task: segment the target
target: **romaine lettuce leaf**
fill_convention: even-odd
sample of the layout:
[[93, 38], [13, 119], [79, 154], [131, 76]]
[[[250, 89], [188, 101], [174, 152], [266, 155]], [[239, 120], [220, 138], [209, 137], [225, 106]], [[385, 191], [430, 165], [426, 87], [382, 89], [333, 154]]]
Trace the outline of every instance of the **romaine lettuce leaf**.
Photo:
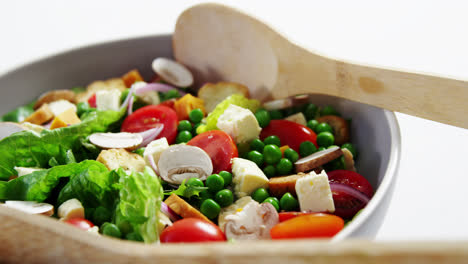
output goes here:
[[13, 122], [21, 122], [33, 113], [34, 111], [33, 107], [35, 103], [35, 100], [34, 102], [27, 104], [29, 105], [21, 106], [9, 112], [1, 117], [0, 120], [2, 122], [8, 121]]
[[[67, 159], [65, 155], [69, 149], [74, 153], [83, 153], [84, 148], [82, 144], [83, 140], [91, 134], [95, 132], [105, 132], [114, 123], [118, 122], [124, 115], [126, 111], [100, 111], [96, 112], [92, 112], [83, 119], [81, 123], [67, 127], [50, 130], [43, 130], [40, 134], [30, 131], [22, 131], [14, 134], [0, 141], [0, 180], [8, 180], [10, 176], [16, 175], [15, 166], [22, 167], [32, 167], [47, 168], [49, 162], [53, 157], [57, 160], [59, 164], [65, 164]], [[87, 158], [86, 157], [77, 157], [78, 161]]]

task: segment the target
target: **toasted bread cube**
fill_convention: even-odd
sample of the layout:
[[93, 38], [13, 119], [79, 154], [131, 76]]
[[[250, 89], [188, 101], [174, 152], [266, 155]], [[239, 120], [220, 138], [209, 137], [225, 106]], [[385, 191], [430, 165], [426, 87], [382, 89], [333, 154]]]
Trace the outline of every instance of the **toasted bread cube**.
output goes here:
[[48, 105], [49, 104], [44, 104], [24, 120], [24, 122], [27, 122], [38, 125], [41, 125], [51, 120], [54, 116], [53, 112], [51, 110]]
[[135, 153], [132, 153], [124, 149], [110, 149], [108, 150], [102, 150], [97, 159], [97, 161], [105, 165], [109, 170], [113, 170], [122, 167], [124, 170], [129, 171], [143, 172], [146, 164], [144, 159], [139, 155]]
[[75, 198], [66, 201], [58, 207], [58, 215], [60, 218], [60, 220], [66, 220], [74, 218], [85, 218], [85, 215], [84, 208], [79, 200]]
[[233, 94], [241, 94], [248, 99], [249, 95], [249, 91], [247, 87], [243, 85], [237, 83], [229, 82], [219, 82], [214, 84], [210, 83], [205, 84], [198, 92], [198, 97], [204, 100], [205, 104], [205, 108], [208, 113], [214, 110], [217, 104], [223, 101], [224, 99]]
[[53, 129], [62, 127], [66, 127], [69, 125], [80, 123], [81, 121], [74, 110], [75, 109], [70, 108], [57, 116], [56, 116], [52, 122], [50, 129]]
[[211, 222], [209, 219], [198, 210], [192, 206], [184, 200], [175, 194], [171, 194], [164, 202], [177, 214], [184, 218], [196, 218]]

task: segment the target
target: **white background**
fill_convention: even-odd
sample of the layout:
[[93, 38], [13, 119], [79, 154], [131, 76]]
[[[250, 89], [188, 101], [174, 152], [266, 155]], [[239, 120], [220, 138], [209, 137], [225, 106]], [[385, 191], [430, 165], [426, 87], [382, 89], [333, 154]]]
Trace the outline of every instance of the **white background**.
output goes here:
[[[255, 15], [301, 45], [331, 56], [359, 62], [409, 70], [420, 71], [453, 76], [462, 79], [468, 79], [468, 1], [454, 1], [226, 1], [219, 1]], [[377, 240], [468, 239], [468, 168], [468, 130], [454, 127], [397, 113], [402, 135], [402, 159], [395, 191], [387, 216], [376, 237]], [[59, 1], [0, 1], [0, 73], [54, 53], [93, 43], [131, 37], [173, 32], [177, 15], [186, 8], [201, 1]]]

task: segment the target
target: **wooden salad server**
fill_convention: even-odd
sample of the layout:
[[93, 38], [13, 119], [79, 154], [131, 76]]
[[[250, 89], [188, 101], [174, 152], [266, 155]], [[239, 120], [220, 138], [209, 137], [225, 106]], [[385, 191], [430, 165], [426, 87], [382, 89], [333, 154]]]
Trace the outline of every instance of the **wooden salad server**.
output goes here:
[[188, 9], [179, 16], [173, 37], [173, 46], [175, 58], [190, 68], [194, 73], [197, 84], [221, 80], [238, 82], [246, 85], [251, 89], [253, 97], [265, 100], [282, 98], [294, 95], [316, 93], [336, 96], [390, 110], [404, 113], [468, 129], [468, 119], [466, 115], [468, 108], [468, 82], [460, 80], [362, 65], [334, 59], [311, 52], [292, 43], [265, 24], [250, 16], [228, 7], [216, 4], [201, 4]]

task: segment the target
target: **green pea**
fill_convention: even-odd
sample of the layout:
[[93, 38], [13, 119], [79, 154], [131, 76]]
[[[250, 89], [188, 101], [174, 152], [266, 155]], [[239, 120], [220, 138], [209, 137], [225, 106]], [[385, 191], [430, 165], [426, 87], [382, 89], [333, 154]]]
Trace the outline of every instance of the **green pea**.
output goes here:
[[175, 89], [171, 90], [167, 91], [169, 92], [164, 93], [162, 97], [164, 99], [162, 100], [161, 101], [169, 100], [173, 98], [179, 98], [180, 96], [179, 92]]
[[182, 131], [192, 131], [192, 123], [191, 125], [190, 121], [186, 120], [181, 120], [180, 122], [179, 120], [178, 128], [177, 128], [179, 132]]
[[264, 174], [269, 178], [274, 177], [276, 174], [276, 169], [274, 165], [270, 165], [266, 166], [263, 170]]
[[275, 145], [279, 147], [281, 146], [281, 144], [280, 140], [278, 136], [272, 135], [273, 136], [269, 136], [264, 139], [264, 144], [267, 145], [271, 145], [269, 144]]
[[190, 178], [187, 182], [186, 184], [189, 186], [200, 187], [204, 187], [204, 185], [203, 181], [198, 178]]
[[291, 148], [287, 148], [284, 152], [283, 154], [285, 158], [286, 158], [292, 162], [292, 163], [296, 162], [299, 158], [299, 156], [297, 152], [293, 149]]
[[335, 115], [340, 116], [340, 114], [331, 106], [327, 106], [323, 107], [320, 111], [320, 115], [324, 116], [325, 115]]
[[322, 151], [328, 149], [324, 147], [319, 147], [317, 151]]
[[238, 152], [241, 153], [246, 153], [250, 151], [250, 145], [247, 143], [245, 142], [241, 142], [243, 143], [239, 143], [237, 144]]
[[317, 120], [313, 119], [311, 121], [310, 119], [307, 123], [307, 128], [308, 126], [311, 130], [315, 131], [316, 127], [319, 123]]
[[260, 203], [262, 203], [265, 199], [269, 197], [269, 195], [268, 191], [264, 188], [258, 188], [258, 189], [254, 191], [252, 195], [252, 199]]
[[133, 241], [143, 242], [144, 241], [140, 234], [133, 232], [129, 233], [124, 237], [128, 240]]
[[187, 130], [179, 132], [176, 138], [176, 143], [185, 143], [191, 140], [192, 139], [192, 135], [190, 131], [185, 131]]
[[198, 109], [192, 109], [194, 110], [190, 111], [189, 116], [190, 121], [191, 121], [196, 124], [201, 122], [202, 118], [203, 120], [204, 115], [201, 109], [197, 108]]
[[225, 187], [231, 184], [232, 180], [232, 174], [230, 172], [226, 171], [220, 171], [218, 174], [223, 178], [224, 182], [224, 187]]
[[208, 199], [213, 199], [214, 197], [212, 193], [207, 190], [203, 190], [205, 191], [200, 192], [199, 196], [201, 201]]
[[96, 225], [100, 226], [104, 223], [111, 220], [112, 214], [110, 210], [102, 206], [100, 206], [96, 208], [93, 213], [93, 223]]
[[278, 174], [283, 175], [289, 174], [292, 170], [293, 166], [292, 162], [289, 159], [283, 158], [277, 163], [276, 168], [276, 172], [277, 170]]
[[85, 113], [89, 111], [91, 108], [88, 102], [81, 102], [76, 105], [77, 107], [77, 115], [80, 116]]
[[318, 108], [317, 106], [311, 103], [309, 103], [308, 105], [307, 103], [305, 110], [304, 109], [304, 114], [307, 120], [312, 119], [314, 119], [316, 115]]
[[261, 127], [263, 128], [269, 125], [271, 119], [269, 114], [268, 111], [261, 109], [262, 110], [258, 110], [255, 114], [255, 116], [260, 126]]
[[104, 223], [102, 227], [102, 234], [113, 237], [120, 238], [121, 238], [122, 234], [120, 230], [115, 224], [109, 223]]
[[258, 167], [261, 167], [263, 164], [263, 160], [264, 160], [263, 156], [264, 155], [259, 152], [255, 150], [251, 151], [250, 151], [247, 156], [248, 160], [250, 160], [257, 164]]
[[269, 164], [275, 164], [281, 159], [282, 155], [280, 148], [276, 145], [269, 144], [264, 147], [263, 153], [264, 157], [264, 161]]
[[140, 148], [139, 148], [133, 151], [135, 153], [143, 157], [144, 156], [144, 152], [146, 148], [144, 147]]
[[212, 199], [207, 199], [203, 201], [201, 205], [200, 210], [204, 215], [210, 219], [213, 219], [217, 217], [220, 212], [221, 208], [219, 204], [215, 201]]
[[289, 211], [297, 211], [299, 207], [299, 204], [296, 198], [292, 196], [289, 192], [287, 192], [281, 197], [280, 202], [280, 206], [282, 210]]
[[310, 155], [316, 152], [317, 150], [315, 144], [309, 141], [305, 141], [300, 144], [299, 150], [301, 157], [305, 157]]
[[197, 132], [198, 127], [204, 124], [200, 123], [199, 123], [194, 125], [193, 126], [192, 132], [193, 136], [196, 136], [197, 134], [201, 134]]
[[262, 203], [268, 203], [272, 204], [277, 211], [281, 210], [280, 209], [279, 202], [277, 198], [275, 197], [269, 197], [265, 199]]
[[333, 134], [329, 132], [322, 132], [317, 135], [317, 144], [320, 146], [326, 147], [330, 146], [334, 144], [334, 139], [335, 141]]
[[260, 139], [255, 139], [250, 142], [250, 148], [251, 150], [255, 150], [262, 153], [263, 151], [263, 149], [265, 145]]
[[209, 176], [208, 176], [206, 180], [206, 186], [210, 192], [215, 193], [223, 189], [224, 185], [224, 181], [223, 177], [218, 174], [213, 174]]
[[345, 148], [349, 150], [352, 154], [355, 159], [357, 155], [357, 150], [353, 144], [349, 143], [345, 143], [340, 147], [343, 149]]
[[279, 110], [273, 110], [269, 111], [269, 112], [271, 120], [283, 119], [284, 117], [283, 113]]
[[328, 132], [333, 133], [333, 129], [332, 128], [329, 124], [325, 123], [318, 123], [320, 124], [316, 125], [314, 132], [318, 134], [322, 132]]
[[233, 193], [228, 189], [224, 189], [222, 190], [217, 192], [215, 196], [215, 200], [221, 207], [225, 207], [231, 205], [233, 202]]
[[117, 226], [123, 235], [127, 234], [131, 232], [133, 232], [133, 228], [131, 224], [128, 220], [119, 220]]

